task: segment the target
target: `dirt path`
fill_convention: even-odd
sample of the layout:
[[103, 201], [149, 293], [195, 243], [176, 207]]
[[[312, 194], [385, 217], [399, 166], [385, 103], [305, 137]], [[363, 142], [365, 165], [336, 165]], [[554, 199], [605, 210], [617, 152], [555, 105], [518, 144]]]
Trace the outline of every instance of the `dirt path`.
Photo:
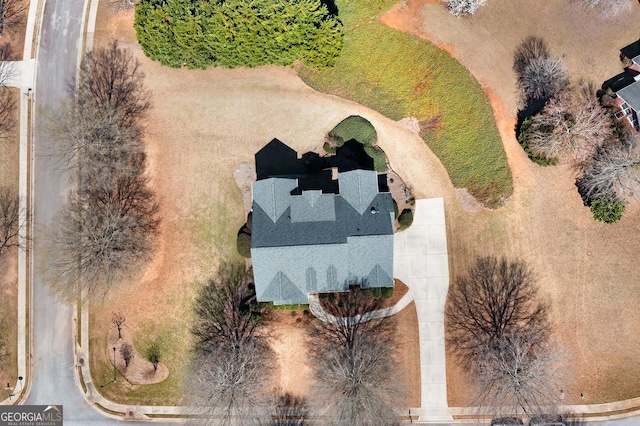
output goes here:
[[[609, 401], [637, 396], [640, 392], [640, 369], [634, 360], [640, 348], [640, 340], [631, 330], [640, 326], [640, 315], [632, 306], [640, 300], [640, 293], [634, 281], [639, 272], [634, 256], [639, 247], [638, 205], [629, 206], [622, 221], [612, 226], [594, 222], [578, 196], [571, 171], [565, 167], [542, 168], [530, 162], [516, 141], [513, 130], [518, 103], [511, 63], [514, 47], [527, 35], [539, 35], [546, 39], [553, 53], [566, 61], [573, 79], [588, 75], [599, 83], [621, 71], [617, 50], [637, 39], [637, 24], [640, 20], [640, 8], [613, 23], [604, 21], [566, 1], [548, 1], [531, 8], [528, 0], [490, 1], [473, 18], [455, 19], [438, 0], [408, 0], [397, 5], [380, 20], [387, 25], [431, 41], [452, 54], [479, 80], [490, 98], [514, 179], [514, 195], [504, 207], [496, 211], [484, 211], [473, 214], [462, 211], [456, 203], [447, 202], [448, 238], [452, 279], [464, 271], [475, 255], [491, 253], [522, 257], [534, 267], [543, 292], [552, 300], [557, 339], [571, 352], [574, 382], [565, 390], [570, 401], [585, 403]], [[452, 406], [466, 405], [470, 402], [469, 383], [453, 363], [448, 362], [449, 402]]]

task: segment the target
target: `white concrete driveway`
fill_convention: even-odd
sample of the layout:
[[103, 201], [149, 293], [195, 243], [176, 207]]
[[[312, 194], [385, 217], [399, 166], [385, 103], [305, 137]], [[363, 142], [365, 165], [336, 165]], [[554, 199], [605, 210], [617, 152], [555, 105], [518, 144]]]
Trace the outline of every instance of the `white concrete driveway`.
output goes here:
[[420, 420], [431, 421], [452, 420], [447, 401], [444, 330], [444, 309], [449, 283], [449, 276], [444, 205], [443, 198], [417, 200], [413, 223], [410, 228], [394, 235], [394, 276], [406, 284], [415, 300], [419, 325], [421, 392], [421, 407], [412, 410], [412, 414], [420, 414]]

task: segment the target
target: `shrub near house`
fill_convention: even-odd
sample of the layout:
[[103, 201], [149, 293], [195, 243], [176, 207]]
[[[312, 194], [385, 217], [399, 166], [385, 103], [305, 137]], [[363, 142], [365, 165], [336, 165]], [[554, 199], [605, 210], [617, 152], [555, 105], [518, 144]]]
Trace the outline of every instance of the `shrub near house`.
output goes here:
[[135, 27], [140, 45], [147, 56], [171, 67], [205, 68], [209, 66], [236, 67], [254, 67], [268, 64], [290, 65], [299, 60], [312, 67], [324, 67], [333, 65], [342, 48], [342, 25], [319, 0], [305, 0], [293, 2], [285, 0], [229, 0], [213, 2], [202, 0], [169, 0], [161, 2], [154, 0], [141, 0], [136, 6]]

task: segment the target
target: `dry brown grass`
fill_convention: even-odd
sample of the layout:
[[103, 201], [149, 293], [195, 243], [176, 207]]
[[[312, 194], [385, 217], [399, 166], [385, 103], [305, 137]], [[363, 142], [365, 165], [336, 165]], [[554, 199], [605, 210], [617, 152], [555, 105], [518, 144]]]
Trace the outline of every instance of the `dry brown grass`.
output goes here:
[[[18, 303], [17, 294], [18, 279], [17, 270], [18, 264], [17, 260], [18, 250], [12, 249], [0, 255], [0, 315], [4, 316], [7, 328], [5, 337], [7, 344], [6, 349], [7, 357], [4, 363], [0, 365], [0, 384], [10, 383], [14, 386], [18, 378], [17, 367], [17, 307]], [[9, 186], [17, 192], [19, 183], [19, 125], [18, 123], [12, 135], [5, 143], [0, 143], [0, 186]], [[16, 88], [10, 88], [12, 95], [17, 102], [20, 95], [20, 90]], [[18, 107], [15, 112], [18, 119]], [[0, 399], [4, 399], [4, 395], [0, 394]]]
[[[17, 250], [13, 249], [3, 254], [0, 258], [0, 314], [4, 316], [7, 326], [5, 338], [7, 342], [7, 352], [8, 356], [4, 364], [0, 364], [0, 384], [10, 383], [12, 387], [17, 381], [17, 289], [18, 284], [17, 267]], [[16, 88], [10, 88], [12, 95], [16, 102], [16, 127], [11, 137], [4, 143], [0, 143], [0, 186], [8, 186], [18, 191], [19, 179], [19, 113], [18, 102], [21, 95], [20, 90]], [[11, 31], [5, 31], [2, 37], [2, 42], [11, 45], [15, 60], [21, 60], [24, 46], [26, 23], [26, 12], [23, 22], [13, 27]], [[23, 0], [24, 6], [28, 11], [29, 0]], [[4, 399], [4, 395], [0, 394], [0, 399]]]
[[[542, 168], [529, 162], [514, 138], [515, 113], [518, 106], [512, 65], [512, 53], [516, 45], [527, 35], [541, 35], [548, 43], [553, 54], [561, 57], [567, 62], [572, 78], [588, 77], [598, 84], [622, 71], [617, 50], [638, 39], [637, 24], [640, 20], [640, 7], [634, 6], [633, 12], [612, 23], [587, 12], [568, 1], [547, 1], [532, 7], [528, 0], [490, 1], [471, 18], [459, 20], [453, 17], [437, 1], [409, 0], [405, 7], [399, 7], [386, 22], [440, 43], [463, 63], [485, 87], [490, 96], [514, 177], [514, 196], [506, 206], [496, 211], [484, 211], [469, 215], [451, 197], [445, 196], [451, 280], [463, 272], [478, 254], [504, 254], [521, 257], [531, 263], [537, 273], [542, 290], [551, 298], [557, 338], [570, 352], [574, 383], [565, 389], [569, 402], [589, 403], [619, 400], [640, 395], [640, 367], [637, 362], [640, 340], [635, 332], [640, 324], [640, 313], [635, 307], [640, 299], [640, 290], [637, 286], [640, 208], [637, 204], [630, 206], [621, 222], [609, 226], [594, 222], [588, 209], [583, 206], [574, 185], [575, 176], [565, 167]], [[448, 361], [449, 405], [463, 406], [469, 403], [468, 382], [449, 357]]]

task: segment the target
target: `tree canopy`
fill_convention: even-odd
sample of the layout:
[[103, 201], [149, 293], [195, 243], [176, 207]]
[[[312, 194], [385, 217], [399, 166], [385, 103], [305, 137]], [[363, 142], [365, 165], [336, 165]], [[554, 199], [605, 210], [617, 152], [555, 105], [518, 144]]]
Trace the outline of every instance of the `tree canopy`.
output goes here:
[[142, 0], [136, 5], [135, 26], [138, 40], [146, 56], [172, 67], [205, 68], [209, 66], [236, 67], [253, 67], [270, 64], [279, 65], [290, 65], [299, 60], [312, 67], [324, 67], [333, 65], [343, 46], [342, 23], [330, 13], [320, 0], [226, 0], [212, 2], [203, 0]]

